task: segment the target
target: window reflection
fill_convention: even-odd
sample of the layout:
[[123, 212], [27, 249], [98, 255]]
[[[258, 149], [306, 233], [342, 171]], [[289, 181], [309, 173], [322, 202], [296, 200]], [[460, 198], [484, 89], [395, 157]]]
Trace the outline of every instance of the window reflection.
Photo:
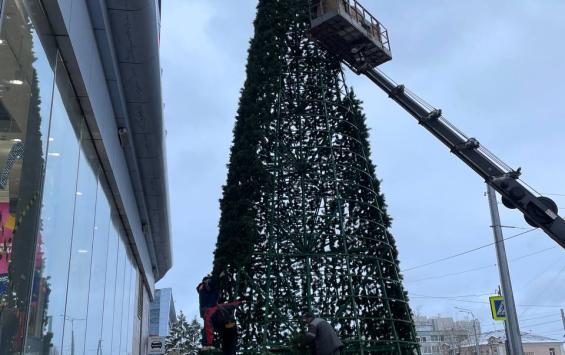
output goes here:
[[121, 243], [120, 243], [118, 259], [118, 262], [116, 270], [116, 285], [113, 312], [114, 310], [113, 325], [113, 331], [111, 339], [111, 348], [116, 354], [119, 350], [120, 342], [120, 334], [122, 325], [122, 311], [124, 292], [124, 283], [126, 266], [126, 262], [127, 256], [125, 251]]
[[111, 344], [113, 332], [114, 310], [114, 304], [116, 285], [116, 280], [119, 251], [120, 249], [118, 246], [120, 243], [118, 231], [116, 227], [118, 220], [118, 216], [113, 216], [113, 222], [110, 227], [110, 237], [108, 241], [108, 245], [107, 267], [104, 296], [103, 320], [102, 335], [102, 340], [96, 347], [100, 346], [102, 354], [109, 354], [111, 350]]
[[89, 295], [90, 275], [92, 256], [92, 251], [95, 223], [97, 215], [98, 169], [91, 166], [93, 159], [94, 152], [86, 126], [83, 124], [81, 131], [81, 144], [76, 186], [72, 238], [71, 242], [69, 271], [65, 314], [65, 322], [63, 332], [63, 343], [62, 348], [64, 353], [76, 354], [80, 350], [84, 350], [87, 319], [87, 308]]
[[39, 324], [32, 332], [43, 324], [43, 315], [49, 291], [47, 280], [41, 278], [31, 284], [31, 278], [41, 266], [43, 255], [41, 247], [42, 239], [39, 231], [38, 218], [40, 208], [43, 172], [50, 102], [54, 76], [36, 31], [30, 23], [29, 9], [18, 1], [8, 0], [3, 3], [0, 33], [0, 106], [0, 335], [0, 354], [10, 354], [23, 350], [26, 319], [30, 308], [29, 319], [37, 319]]
[[[41, 273], [36, 276], [35, 280], [42, 279], [47, 280], [49, 288], [49, 299], [46, 307], [44, 324], [41, 324], [42, 318], [30, 319], [26, 344], [26, 350], [30, 353], [51, 348], [55, 353], [61, 353], [63, 336], [63, 329], [65, 322], [65, 306], [66, 300], [69, 263], [72, 240], [77, 178], [80, 154], [78, 138], [75, 134], [65, 107], [64, 98], [67, 92], [61, 91], [57, 85], [54, 92], [50, 133], [50, 139], [49, 143], [44, 185], [42, 218], [42, 248], [43, 258], [41, 267], [35, 267]], [[64, 77], [64, 66], [59, 58], [57, 64], [57, 78]]]
[[[96, 219], [94, 227], [94, 235], [92, 247], [92, 262], [90, 272], [89, 293], [87, 309], [87, 320], [83, 353], [86, 354], [98, 355], [102, 354], [102, 339], [104, 306], [105, 290], [107, 282], [108, 260], [109, 248], [109, 237], [116, 237], [110, 233], [111, 231], [110, 207], [108, 201], [104, 198], [97, 198], [96, 211]], [[97, 197], [103, 197], [105, 192], [102, 183], [98, 183]]]
[[134, 267], [134, 261], [130, 259], [129, 267], [130, 275], [128, 287], [128, 299], [125, 307], [127, 310], [127, 315], [125, 319], [123, 333], [125, 345], [123, 347], [125, 355], [130, 355], [132, 351], [133, 323], [133, 319], [135, 312], [134, 300], [135, 298], [135, 285], [136, 275]]
[[128, 338], [129, 322], [129, 318], [131, 311], [130, 306], [131, 288], [130, 290], [132, 274], [131, 263], [129, 254], [126, 263], [124, 290], [123, 304], [122, 325], [120, 331], [120, 343], [119, 348], [120, 354], [127, 355], [127, 344], [130, 338]]
[[133, 351], [133, 344], [135, 323], [134, 319], [138, 316], [136, 314], [137, 306], [137, 302], [136, 295], [138, 278], [137, 277], [137, 271], [135, 267], [135, 261], [131, 267], [132, 276], [130, 282], [130, 298], [128, 306], [129, 315], [128, 317], [128, 321], [126, 324], [127, 330], [127, 334], [125, 339], [127, 340], [126, 349], [126, 354], [130, 355]]

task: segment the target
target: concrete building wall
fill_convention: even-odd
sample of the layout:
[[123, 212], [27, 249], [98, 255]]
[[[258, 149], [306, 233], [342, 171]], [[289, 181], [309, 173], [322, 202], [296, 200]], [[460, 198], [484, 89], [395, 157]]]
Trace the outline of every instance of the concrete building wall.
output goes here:
[[[565, 355], [562, 351], [562, 343], [546, 343], [542, 344], [524, 344], [524, 355]], [[553, 350], [554, 354], [550, 351]]]
[[[549, 343], [529, 344], [527, 343], [523, 345], [524, 355], [565, 355], [561, 347], [561, 343]], [[510, 355], [506, 350], [504, 344], [493, 344], [489, 345], [481, 344], [480, 347], [481, 355]], [[462, 349], [459, 355], [476, 355], [475, 347], [467, 347]]]
[[433, 317], [417, 316], [415, 318], [417, 338], [421, 346], [422, 355], [440, 355], [449, 354], [451, 350], [460, 348], [461, 346], [469, 341], [473, 341], [475, 332], [480, 335], [480, 323], [472, 321], [456, 321], [452, 318], [448, 317]]

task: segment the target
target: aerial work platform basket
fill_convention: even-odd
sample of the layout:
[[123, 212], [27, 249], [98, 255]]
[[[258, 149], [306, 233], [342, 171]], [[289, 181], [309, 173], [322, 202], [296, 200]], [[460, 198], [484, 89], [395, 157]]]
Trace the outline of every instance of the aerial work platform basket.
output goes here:
[[310, 12], [311, 18], [311, 35], [331, 52], [336, 54], [350, 66], [360, 72], [373, 68], [392, 59], [387, 29], [356, 0], [312, 0]]

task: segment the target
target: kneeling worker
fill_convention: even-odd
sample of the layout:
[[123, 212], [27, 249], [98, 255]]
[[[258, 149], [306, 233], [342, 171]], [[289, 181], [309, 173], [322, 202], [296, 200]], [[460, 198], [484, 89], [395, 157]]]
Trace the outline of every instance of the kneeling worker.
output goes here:
[[311, 312], [307, 311], [303, 316], [303, 320], [308, 326], [308, 330], [305, 336], [305, 343], [308, 345], [314, 345], [314, 354], [319, 355], [339, 355], [342, 348], [343, 348], [343, 344], [333, 327], [325, 320], [316, 316]]

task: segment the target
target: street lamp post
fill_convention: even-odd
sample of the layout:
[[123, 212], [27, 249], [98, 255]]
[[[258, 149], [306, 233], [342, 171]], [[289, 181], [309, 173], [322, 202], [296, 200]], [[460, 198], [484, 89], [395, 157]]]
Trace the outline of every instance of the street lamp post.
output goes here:
[[476, 350], [475, 350], [477, 355], [481, 355], [480, 354], [479, 340], [476, 328], [476, 318], [471, 310], [463, 308], [458, 307], [454, 307], [457, 309], [461, 312], [470, 314], [472, 316], [473, 322], [473, 329], [475, 340], [475, 346]]
[[71, 355], [75, 355], [75, 350], [74, 331], [74, 321], [83, 321], [87, 319], [81, 318], [76, 318], [64, 315], [60, 315], [62, 316], [64, 320], [67, 320], [71, 322]]

